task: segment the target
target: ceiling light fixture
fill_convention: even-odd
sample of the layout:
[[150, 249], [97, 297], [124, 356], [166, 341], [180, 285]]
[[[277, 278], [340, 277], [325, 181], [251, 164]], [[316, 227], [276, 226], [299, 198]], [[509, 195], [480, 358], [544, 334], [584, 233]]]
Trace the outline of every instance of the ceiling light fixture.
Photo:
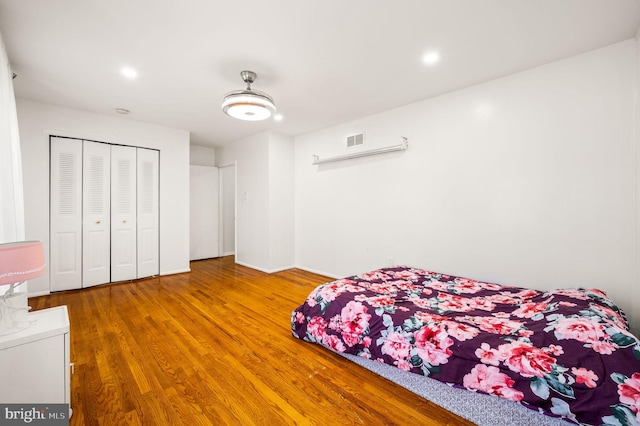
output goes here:
[[128, 67], [124, 67], [121, 69], [121, 73], [127, 78], [131, 79], [135, 79], [138, 75], [137, 71], [135, 69]]
[[269, 118], [276, 110], [273, 99], [266, 93], [251, 89], [251, 84], [257, 79], [257, 73], [250, 71], [243, 71], [240, 73], [243, 80], [247, 85], [246, 90], [239, 90], [228, 93], [223, 99], [222, 108], [225, 114], [238, 119], [250, 121], [259, 121]]
[[428, 53], [423, 56], [423, 62], [428, 65], [432, 65], [438, 62], [440, 57], [438, 52], [434, 51]]

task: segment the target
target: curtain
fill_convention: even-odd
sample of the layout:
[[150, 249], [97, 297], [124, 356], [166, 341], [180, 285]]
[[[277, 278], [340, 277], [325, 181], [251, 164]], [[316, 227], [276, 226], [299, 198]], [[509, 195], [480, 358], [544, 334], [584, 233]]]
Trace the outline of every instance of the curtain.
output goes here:
[[23, 188], [20, 143], [18, 129], [18, 124], [12, 73], [5, 47], [0, 33], [0, 243], [25, 240], [24, 217]]

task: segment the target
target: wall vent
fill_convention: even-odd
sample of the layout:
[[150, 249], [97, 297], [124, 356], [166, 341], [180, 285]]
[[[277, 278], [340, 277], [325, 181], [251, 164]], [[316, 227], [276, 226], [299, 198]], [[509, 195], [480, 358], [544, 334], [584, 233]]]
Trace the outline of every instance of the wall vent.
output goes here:
[[364, 133], [353, 135], [347, 137], [347, 147], [352, 147], [364, 145]]

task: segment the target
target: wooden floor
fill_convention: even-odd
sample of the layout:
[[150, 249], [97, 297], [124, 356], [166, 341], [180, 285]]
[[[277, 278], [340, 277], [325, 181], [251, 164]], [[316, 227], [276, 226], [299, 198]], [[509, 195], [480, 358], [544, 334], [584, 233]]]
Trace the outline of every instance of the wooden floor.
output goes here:
[[290, 314], [318, 284], [328, 281], [325, 277], [294, 269], [270, 275], [234, 264], [231, 257], [190, 263], [193, 272], [60, 293], [29, 299], [34, 310], [61, 305], [68, 305], [71, 325], [71, 361], [76, 364], [71, 384], [72, 425], [270, 425], [295, 424], [334, 425], [393, 425], [468, 425], [472, 424], [355, 364], [318, 346], [293, 338], [290, 331]]

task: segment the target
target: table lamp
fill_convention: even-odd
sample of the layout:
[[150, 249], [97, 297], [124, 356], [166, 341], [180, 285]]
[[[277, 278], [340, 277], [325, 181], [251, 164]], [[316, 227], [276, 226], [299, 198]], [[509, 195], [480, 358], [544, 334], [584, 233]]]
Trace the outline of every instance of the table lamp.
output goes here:
[[0, 244], [0, 285], [10, 285], [8, 291], [0, 297], [0, 335], [11, 334], [28, 328], [30, 324], [27, 320], [26, 312], [30, 309], [27, 305], [27, 293], [15, 293], [15, 288], [28, 280], [35, 278], [44, 274], [46, 265], [41, 241], [20, 241]]

